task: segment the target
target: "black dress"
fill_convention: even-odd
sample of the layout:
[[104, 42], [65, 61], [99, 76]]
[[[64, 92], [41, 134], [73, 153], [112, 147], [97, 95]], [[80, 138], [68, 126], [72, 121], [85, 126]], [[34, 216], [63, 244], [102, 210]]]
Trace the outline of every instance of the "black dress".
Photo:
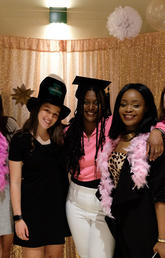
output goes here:
[[156, 215], [154, 206], [155, 202], [161, 202], [165, 203], [165, 151], [162, 156], [158, 158], [155, 162], [152, 162], [149, 174], [148, 180], [148, 185], [138, 190], [138, 189], [134, 187], [134, 184], [131, 178], [130, 167], [128, 160], [126, 159], [123, 165], [117, 187], [114, 190], [112, 194], [113, 200], [111, 208], [112, 214], [115, 219], [113, 219], [106, 217], [106, 221], [116, 241], [116, 245], [114, 258], [150, 258], [154, 255], [153, 247], [157, 241], [158, 235], [158, 231]]
[[65, 204], [68, 187], [68, 178], [66, 173], [61, 164], [61, 151], [60, 147], [53, 143], [45, 145], [40, 144], [30, 133], [25, 133], [19, 132], [12, 137], [9, 154], [9, 159], [15, 161], [23, 161], [22, 172], [21, 197], [21, 207], [23, 218], [28, 227], [29, 233], [29, 240], [27, 241], [19, 239], [15, 233], [14, 238], [14, 244], [26, 247], [39, 247], [44, 245], [63, 244], [65, 241], [65, 237], [70, 235], [65, 212]]

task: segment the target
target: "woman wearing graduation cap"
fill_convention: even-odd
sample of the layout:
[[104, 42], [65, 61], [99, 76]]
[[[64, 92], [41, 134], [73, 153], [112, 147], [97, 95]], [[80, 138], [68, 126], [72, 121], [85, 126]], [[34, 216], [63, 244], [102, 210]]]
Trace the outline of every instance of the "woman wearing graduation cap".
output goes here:
[[[78, 88], [76, 92], [76, 98], [78, 100], [74, 118], [71, 120], [65, 136], [65, 146], [67, 161], [67, 166], [68, 170], [71, 174], [71, 181], [66, 206], [67, 215], [68, 221], [72, 235], [74, 241], [78, 252], [81, 258], [109, 258], [113, 257], [114, 247], [114, 240], [105, 222], [105, 215], [103, 212], [99, 202], [95, 195], [100, 181], [100, 172], [96, 168], [96, 161], [98, 154], [102, 149], [107, 139], [111, 123], [111, 117], [108, 116], [109, 107], [107, 107], [107, 99], [104, 89], [111, 83], [108, 81], [78, 76], [76, 77], [72, 84], [77, 84]], [[163, 149], [162, 148], [163, 143], [160, 131], [155, 129], [153, 133], [151, 144], [151, 160], [162, 153]], [[162, 145], [154, 141], [154, 135], [157, 134], [156, 140], [162, 142]], [[161, 123], [156, 126], [161, 128]], [[157, 145], [153, 149], [153, 145]]]
[[38, 98], [30, 98], [26, 106], [30, 112], [30, 116], [20, 131], [13, 136], [10, 147], [9, 162], [11, 181], [11, 198], [15, 224], [14, 244], [18, 245], [23, 247], [23, 258], [43, 258], [45, 254], [47, 257], [56, 258], [61, 257], [65, 236], [70, 235], [65, 212], [65, 204], [68, 187], [68, 178], [62, 167], [60, 158], [63, 141], [63, 128], [61, 121], [70, 113], [70, 109], [63, 104], [66, 93], [66, 87], [62, 79], [55, 75], [50, 75], [41, 82], [39, 91]]
[[100, 179], [100, 175], [96, 170], [96, 160], [98, 152], [103, 146], [106, 140], [111, 122], [108, 118], [107, 110], [107, 101], [104, 89], [111, 83], [109, 81], [77, 76], [72, 84], [78, 84], [78, 88], [76, 92], [76, 97], [78, 101], [75, 116], [71, 121], [65, 136], [65, 146], [67, 161], [67, 167], [71, 174], [71, 182], [66, 205], [67, 216], [73, 239], [75, 243], [78, 253], [81, 258], [107, 258], [112, 257], [114, 246], [114, 240], [107, 226], [104, 218], [105, 216], [102, 210], [99, 202], [95, 195]]

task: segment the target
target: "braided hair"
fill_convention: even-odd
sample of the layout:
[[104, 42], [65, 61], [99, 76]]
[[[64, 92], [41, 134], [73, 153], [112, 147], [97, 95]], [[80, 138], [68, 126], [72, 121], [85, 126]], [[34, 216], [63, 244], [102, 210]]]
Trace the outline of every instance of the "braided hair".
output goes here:
[[[95, 92], [97, 101], [98, 108], [97, 109], [96, 132], [96, 142], [95, 163], [96, 161], [98, 152], [101, 147], [102, 150], [105, 139], [105, 120], [107, 119], [108, 115], [106, 96], [104, 89], [100, 89], [99, 87], [93, 86], [95, 87], [90, 86], [88, 87], [84, 87], [80, 97], [78, 99], [77, 107], [75, 111], [74, 116], [75, 117], [70, 120], [69, 126], [65, 134], [64, 140], [66, 164], [67, 168], [67, 171], [71, 172], [72, 176], [73, 174], [74, 176], [76, 172], [77, 178], [80, 173], [80, 168], [79, 161], [81, 157], [85, 155], [84, 146], [84, 138], [83, 134], [84, 130], [84, 125], [83, 121], [84, 115], [84, 99], [87, 92], [87, 91], [92, 90]], [[101, 105], [101, 119], [99, 116], [99, 105]], [[98, 128], [99, 122], [100, 124], [100, 131]]]

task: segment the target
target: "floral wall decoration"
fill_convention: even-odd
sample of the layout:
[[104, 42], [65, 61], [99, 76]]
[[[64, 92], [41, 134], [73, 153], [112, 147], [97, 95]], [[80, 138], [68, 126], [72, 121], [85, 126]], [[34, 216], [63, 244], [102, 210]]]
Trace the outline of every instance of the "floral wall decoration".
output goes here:
[[34, 91], [30, 89], [26, 89], [24, 84], [23, 83], [20, 87], [14, 88], [13, 87], [13, 91], [16, 93], [12, 94], [11, 93], [12, 99], [15, 99], [16, 100], [16, 104], [19, 104], [19, 102], [22, 106], [27, 103], [27, 101], [30, 97], [31, 95]]
[[121, 6], [117, 8], [108, 16], [107, 24], [107, 28], [109, 32], [109, 34], [119, 39], [119, 40], [123, 40], [126, 38], [130, 38], [134, 37], [138, 35], [141, 29], [142, 23], [142, 19], [138, 12], [133, 8], [128, 6], [122, 7]]

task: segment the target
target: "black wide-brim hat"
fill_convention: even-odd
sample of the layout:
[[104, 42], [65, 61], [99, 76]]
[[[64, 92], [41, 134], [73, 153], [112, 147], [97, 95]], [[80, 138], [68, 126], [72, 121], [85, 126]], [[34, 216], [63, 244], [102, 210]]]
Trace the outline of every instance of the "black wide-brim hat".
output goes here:
[[78, 87], [75, 94], [76, 98], [78, 98], [79, 99], [84, 91], [88, 90], [89, 87], [92, 87], [104, 90], [111, 82], [111, 81], [104, 80], [100, 79], [92, 78], [80, 76], [76, 76], [73, 82], [73, 84], [79, 85], [78, 86]]
[[64, 105], [64, 101], [66, 93], [66, 88], [65, 84], [62, 79], [58, 76], [54, 74], [52, 74], [48, 76], [41, 82], [38, 97], [36, 98], [37, 97], [32, 97], [28, 100], [27, 104], [27, 108], [29, 111], [30, 112], [38, 105], [45, 104], [43, 103], [48, 103], [52, 104], [61, 108], [60, 114], [60, 118], [61, 120], [65, 118], [69, 115], [71, 111], [69, 108]]

